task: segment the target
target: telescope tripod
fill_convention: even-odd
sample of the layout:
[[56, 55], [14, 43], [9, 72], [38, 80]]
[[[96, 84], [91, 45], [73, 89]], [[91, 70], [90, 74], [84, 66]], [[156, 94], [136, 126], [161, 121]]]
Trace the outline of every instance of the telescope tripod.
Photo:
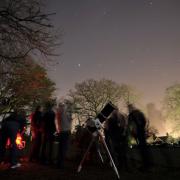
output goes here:
[[[100, 130], [97, 129], [96, 131], [92, 133], [92, 139], [89, 144], [87, 149], [78, 167], [77, 173], [78, 172], [79, 174], [80, 170], [81, 172], [82, 166], [91, 148], [97, 137], [101, 138], [100, 139], [100, 143], [101, 141], [107, 153], [111, 163], [112, 167], [114, 170], [118, 179], [120, 179], [120, 176], [116, 166], [110, 152], [108, 147], [102, 134], [100, 131]], [[102, 157], [99, 148], [97, 151], [99, 155], [102, 162], [103, 162], [103, 158]]]

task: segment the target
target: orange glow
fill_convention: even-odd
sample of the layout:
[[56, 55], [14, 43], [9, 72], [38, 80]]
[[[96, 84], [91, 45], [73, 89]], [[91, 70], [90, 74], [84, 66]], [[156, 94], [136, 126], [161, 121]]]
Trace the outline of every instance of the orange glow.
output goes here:
[[25, 141], [23, 141], [21, 136], [22, 135], [18, 134], [16, 139], [16, 143], [19, 149], [21, 149], [25, 148]]
[[[16, 142], [18, 149], [22, 149], [26, 147], [25, 146], [26, 142], [24, 141], [23, 140], [20, 133], [17, 134]], [[9, 138], [7, 141], [6, 147], [10, 147], [11, 143]]]

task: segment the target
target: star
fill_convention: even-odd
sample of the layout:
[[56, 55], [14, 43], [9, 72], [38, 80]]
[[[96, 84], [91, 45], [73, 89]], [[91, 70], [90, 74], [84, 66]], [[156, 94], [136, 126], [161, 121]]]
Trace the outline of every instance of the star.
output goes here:
[[150, 0], [149, 5], [152, 6], [153, 4], [152, 0], [151, 2]]
[[134, 58], [133, 60], [132, 58], [129, 62], [130, 64], [134, 64], [135, 62]]
[[107, 13], [106, 9], [105, 11], [104, 9], [103, 15], [105, 16]]
[[155, 72], [159, 72], [159, 68], [160, 70], [159, 66], [154, 66], [152, 70]]
[[100, 64], [96, 65], [100, 68], [102, 67], [102, 64], [98, 63]]
[[74, 17], [78, 17], [80, 15], [77, 13], [78, 12], [74, 13]]
[[103, 16], [110, 16], [110, 10], [107, 10], [105, 7], [103, 11]]

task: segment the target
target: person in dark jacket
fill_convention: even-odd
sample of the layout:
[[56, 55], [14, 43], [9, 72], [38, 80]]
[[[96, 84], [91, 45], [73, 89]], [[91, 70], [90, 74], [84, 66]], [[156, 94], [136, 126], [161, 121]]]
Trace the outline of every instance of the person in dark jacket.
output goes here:
[[42, 144], [41, 159], [42, 163], [48, 164], [52, 164], [53, 163], [52, 158], [53, 147], [54, 139], [54, 133], [56, 132], [55, 119], [55, 113], [52, 108], [53, 108], [51, 104], [49, 104], [48, 103], [47, 108], [43, 116], [42, 123]]
[[40, 159], [40, 151], [42, 140], [42, 119], [43, 115], [42, 112], [43, 110], [41, 106], [37, 106], [36, 110], [35, 111], [32, 115], [31, 124], [32, 141], [31, 147], [29, 159], [29, 161], [39, 161]]
[[17, 135], [18, 133], [22, 133], [26, 125], [26, 120], [24, 115], [16, 112], [16, 111], [12, 113], [11, 112], [10, 116], [9, 116], [3, 120], [2, 125], [0, 141], [0, 161], [1, 163], [4, 159], [4, 157], [6, 150], [6, 144], [9, 137], [11, 145], [11, 149], [10, 158], [11, 168], [14, 169], [21, 166], [21, 165], [18, 161], [18, 148], [16, 142]]
[[150, 167], [149, 156], [150, 155], [148, 149], [147, 150], [146, 135], [146, 118], [144, 114], [140, 110], [135, 108], [132, 104], [129, 104], [128, 107], [129, 113], [128, 120], [128, 124], [131, 134], [133, 135], [136, 140], [137, 144], [139, 148], [143, 163], [143, 166], [139, 169], [145, 170]]
[[108, 144], [114, 160], [116, 164], [119, 168], [120, 169], [124, 168], [124, 169], [128, 170], [127, 157], [127, 149], [128, 145], [127, 136], [127, 120], [126, 116], [117, 109], [115, 110], [114, 110], [110, 117], [107, 121], [106, 128], [106, 134], [107, 144]]

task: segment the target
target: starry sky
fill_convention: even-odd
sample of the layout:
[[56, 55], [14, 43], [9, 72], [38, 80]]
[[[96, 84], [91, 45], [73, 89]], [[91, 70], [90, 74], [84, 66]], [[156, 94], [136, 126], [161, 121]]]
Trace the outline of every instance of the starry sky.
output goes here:
[[75, 83], [91, 78], [98, 79], [105, 78], [113, 80], [119, 83], [125, 83], [134, 86], [138, 90], [143, 93], [142, 103], [154, 102], [159, 106], [166, 88], [176, 82], [180, 82], [180, 0], [53, 0], [47, 1], [47, 7], [46, 8], [48, 12], [56, 12], [55, 16], [51, 17], [55, 28], [63, 28], [64, 32], [63, 41], [63, 45], [57, 48], [57, 52], [62, 55], [58, 57], [53, 57], [59, 60], [59, 64], [53, 67], [50, 67], [48, 71], [50, 76], [57, 84], [57, 95], [60, 97], [65, 95], [69, 89], [73, 88]]

